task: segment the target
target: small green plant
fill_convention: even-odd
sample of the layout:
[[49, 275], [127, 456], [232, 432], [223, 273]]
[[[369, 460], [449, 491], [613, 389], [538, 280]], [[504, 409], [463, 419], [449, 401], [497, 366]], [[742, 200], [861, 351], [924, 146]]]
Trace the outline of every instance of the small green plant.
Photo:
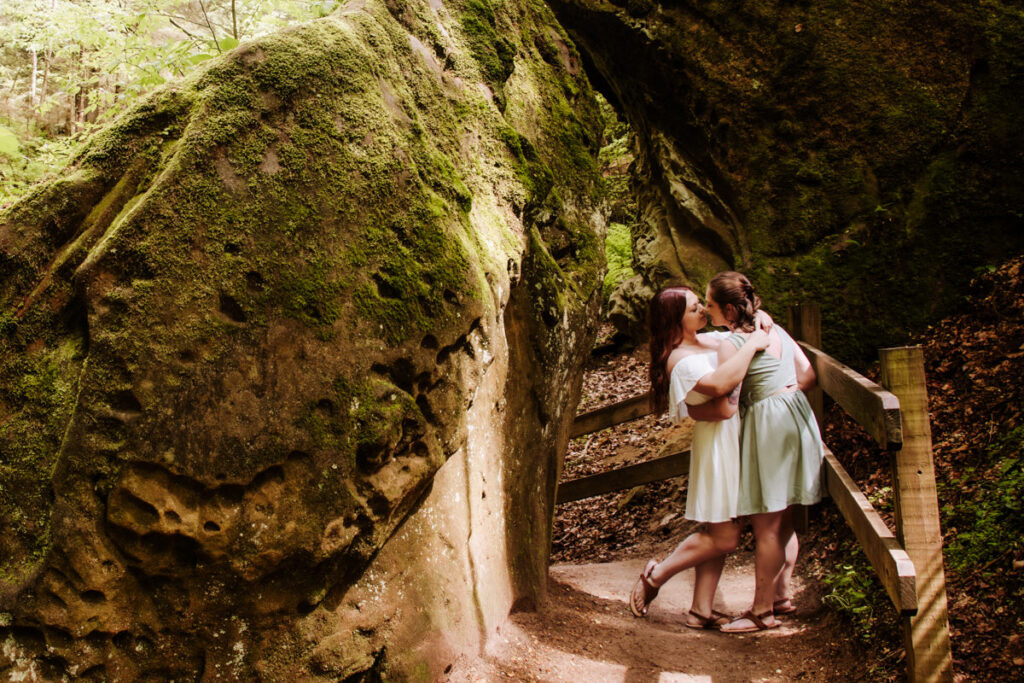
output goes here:
[[832, 590], [822, 598], [822, 602], [851, 624], [858, 639], [863, 643], [884, 642], [899, 642], [898, 635], [888, 632], [894, 629], [897, 622], [893, 609], [872, 568], [859, 548], [851, 541], [847, 555], [848, 563], [839, 565], [822, 577], [823, 583]]
[[957, 572], [997, 572], [1006, 568], [999, 561], [1010, 557], [1024, 545], [1020, 532], [1024, 525], [1024, 467], [1020, 454], [1024, 448], [1024, 426], [1018, 426], [995, 440], [987, 450], [989, 460], [986, 466], [965, 468], [961, 476], [945, 485], [943, 489], [966, 492], [957, 503], [944, 505], [943, 528], [957, 530], [948, 540], [945, 549], [945, 558], [950, 569]]
[[833, 573], [825, 577], [824, 583], [832, 588], [832, 592], [825, 596], [822, 601], [839, 611], [851, 615], [866, 615], [870, 617], [873, 607], [867, 599], [869, 591], [872, 590], [870, 568], [866, 573], [863, 567], [847, 564], [841, 566]]

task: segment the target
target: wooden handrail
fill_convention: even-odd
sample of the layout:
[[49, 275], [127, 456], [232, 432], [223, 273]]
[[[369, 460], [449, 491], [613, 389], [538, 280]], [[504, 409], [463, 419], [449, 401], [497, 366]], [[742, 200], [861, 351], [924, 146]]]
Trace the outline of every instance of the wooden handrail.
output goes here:
[[644, 393], [613, 404], [584, 413], [576, 416], [570, 431], [570, 439], [587, 434], [651, 414], [653, 412], [649, 405], [649, 393]]
[[556, 505], [599, 495], [606, 493], [680, 476], [688, 472], [690, 453], [688, 449], [667, 456], [602, 473], [572, 480], [559, 485], [556, 498]]
[[826, 482], [829, 493], [860, 544], [897, 610], [904, 616], [916, 615], [918, 609], [916, 586], [916, 572], [913, 563], [897, 539], [831, 451], [826, 446], [824, 467]]
[[900, 448], [903, 440], [899, 401], [896, 396], [815, 347], [799, 341], [816, 373], [818, 385], [864, 428], [881, 446], [893, 450]]

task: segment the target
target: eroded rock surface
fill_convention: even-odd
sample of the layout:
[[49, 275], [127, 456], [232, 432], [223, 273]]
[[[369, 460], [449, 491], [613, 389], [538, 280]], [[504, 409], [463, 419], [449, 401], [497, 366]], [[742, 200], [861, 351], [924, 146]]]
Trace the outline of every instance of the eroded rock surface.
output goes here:
[[543, 595], [554, 487], [600, 297], [602, 219], [595, 158], [599, 140], [598, 111], [578, 56], [543, 4], [535, 2], [382, 2], [349, 2], [332, 16], [238, 48], [184, 82], [162, 90], [93, 139], [66, 172], [0, 216], [0, 508], [4, 521], [0, 534], [0, 672], [19, 680], [89, 679], [332, 680], [365, 675], [436, 677], [461, 654], [475, 652], [512, 607], [535, 604]]
[[[748, 271], [766, 302], [782, 315], [786, 304], [811, 300], [823, 305], [825, 348], [847, 359], [875, 358], [876, 347], [903, 343], [908, 333], [937, 319], [958, 299], [978, 266], [996, 263], [1024, 249], [1024, 234], [1018, 208], [1024, 196], [1022, 115], [1024, 79], [1024, 14], [1010, 2], [872, 2], [799, 2], [763, 0], [742, 3], [638, 0], [551, 0], [550, 4], [594, 70], [594, 80], [629, 120], [639, 139], [633, 180], [642, 215], [634, 227], [635, 269], [650, 291], [675, 280], [703, 287], [709, 276], [724, 266]], [[637, 334], [643, 311], [629, 315], [627, 305], [618, 317], [622, 326]]]

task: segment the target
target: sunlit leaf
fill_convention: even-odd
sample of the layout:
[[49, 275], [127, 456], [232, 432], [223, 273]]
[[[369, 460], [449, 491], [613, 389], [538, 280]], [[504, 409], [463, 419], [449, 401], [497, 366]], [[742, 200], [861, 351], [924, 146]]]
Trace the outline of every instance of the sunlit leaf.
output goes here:
[[21, 157], [20, 146], [18, 139], [13, 132], [4, 126], [0, 126], [0, 155], [13, 159]]

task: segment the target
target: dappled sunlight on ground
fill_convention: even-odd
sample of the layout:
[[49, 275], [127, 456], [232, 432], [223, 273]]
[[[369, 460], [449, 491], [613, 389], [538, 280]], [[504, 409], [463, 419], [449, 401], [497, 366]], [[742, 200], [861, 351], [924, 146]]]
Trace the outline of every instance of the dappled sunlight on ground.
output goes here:
[[[649, 683], [755, 681], [793, 681], [856, 680], [858, 663], [837, 656], [831, 641], [838, 635], [828, 623], [812, 588], [799, 583], [794, 594], [799, 613], [781, 618], [782, 626], [762, 633], [729, 635], [714, 631], [689, 629], [682, 625], [692, 592], [692, 571], [681, 573], [664, 586], [647, 619], [634, 619], [628, 610], [626, 599], [645, 559], [635, 558], [615, 562], [583, 565], [556, 565], [551, 568], [547, 602], [536, 612], [515, 613], [489, 638], [484, 658], [452, 671], [449, 682], [499, 681]], [[716, 608], [736, 613], [746, 608], [752, 594], [752, 554], [740, 552], [728, 560]]]

